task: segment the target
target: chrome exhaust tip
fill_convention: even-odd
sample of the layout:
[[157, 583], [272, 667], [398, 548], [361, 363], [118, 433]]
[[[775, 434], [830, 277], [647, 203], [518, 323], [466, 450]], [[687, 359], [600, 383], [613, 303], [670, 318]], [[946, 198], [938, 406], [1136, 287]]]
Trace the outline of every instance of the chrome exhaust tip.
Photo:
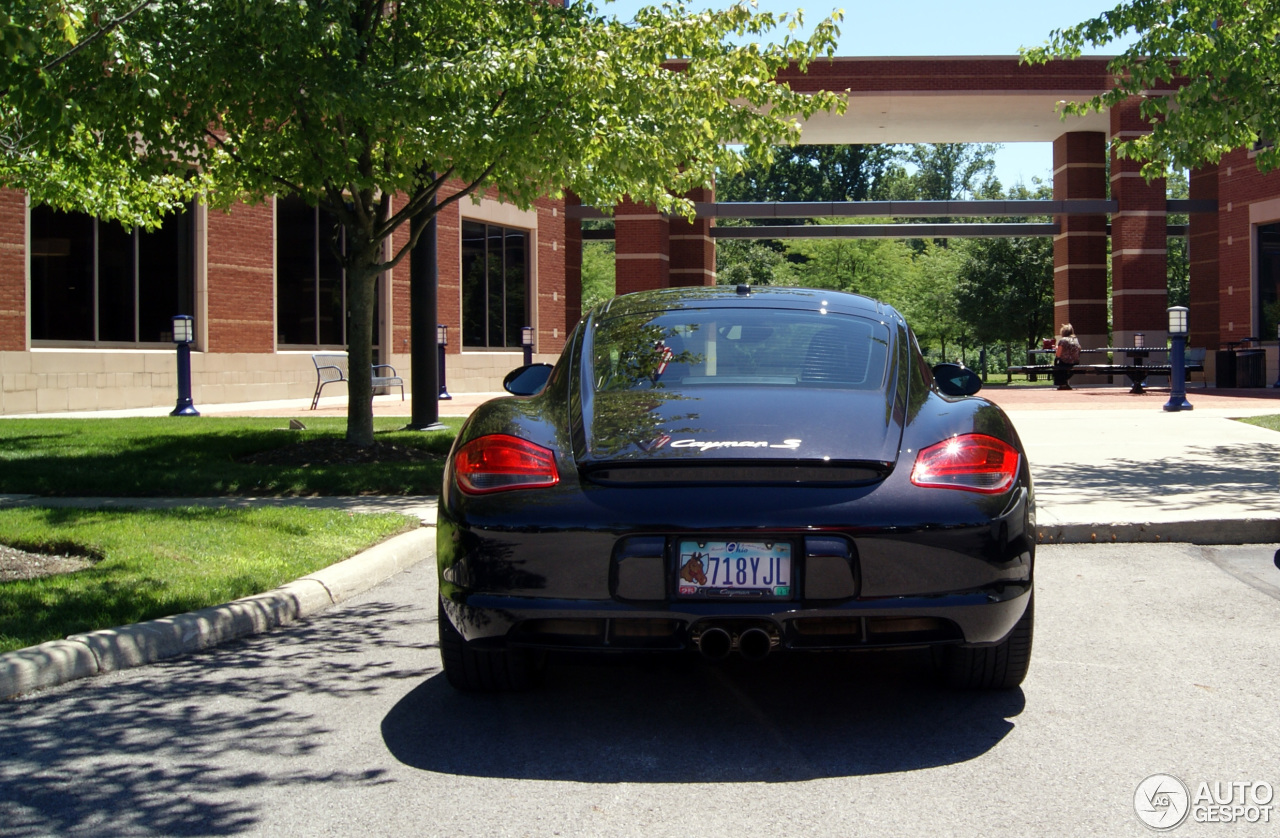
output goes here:
[[748, 660], [757, 661], [765, 659], [772, 649], [772, 639], [767, 631], [760, 628], [750, 628], [740, 634], [738, 642], [738, 648], [743, 657]]
[[713, 627], [703, 630], [699, 636], [697, 642], [698, 648], [702, 655], [711, 660], [723, 660], [729, 656], [732, 646], [732, 637], [725, 629]]

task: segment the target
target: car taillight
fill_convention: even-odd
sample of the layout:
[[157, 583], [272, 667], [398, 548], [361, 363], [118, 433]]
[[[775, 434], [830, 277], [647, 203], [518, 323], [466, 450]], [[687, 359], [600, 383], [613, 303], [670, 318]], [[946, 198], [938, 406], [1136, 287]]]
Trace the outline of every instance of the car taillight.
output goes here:
[[918, 454], [911, 476], [912, 484], [923, 487], [949, 488], [992, 494], [1003, 492], [1013, 484], [1019, 468], [1019, 453], [1002, 440], [980, 434], [964, 434], [921, 450]]
[[555, 486], [559, 481], [553, 452], [535, 444], [513, 436], [497, 434], [478, 437], [465, 444], [455, 456], [454, 467], [458, 485], [467, 494], [480, 494], [507, 490]]

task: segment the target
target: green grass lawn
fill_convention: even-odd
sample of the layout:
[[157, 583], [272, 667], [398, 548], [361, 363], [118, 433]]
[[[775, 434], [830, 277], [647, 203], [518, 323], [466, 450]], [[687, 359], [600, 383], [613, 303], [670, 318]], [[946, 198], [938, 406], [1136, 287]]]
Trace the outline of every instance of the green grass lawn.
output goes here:
[[1262, 416], [1242, 418], [1237, 421], [1239, 421], [1276, 431], [1280, 431], [1280, 415], [1270, 415], [1266, 416]]
[[419, 521], [399, 514], [349, 514], [343, 511], [290, 508], [221, 509], [186, 507], [166, 510], [24, 508], [0, 510], [0, 543], [31, 552], [70, 552], [96, 559], [92, 567], [72, 573], [27, 580], [0, 582], [0, 653], [77, 633], [181, 613], [265, 591], [350, 556], [393, 535], [418, 527]]
[[[0, 652], [81, 632], [175, 614], [259, 593], [343, 559], [420, 523], [400, 515], [350, 515], [346, 512], [292, 508], [217, 509], [189, 508], [162, 510], [34, 508], [0, 509], [0, 544], [35, 553], [74, 553], [96, 559], [89, 569], [36, 579], [0, 582]], [[375, 419], [375, 455], [344, 449], [345, 419], [304, 417], [307, 430], [288, 430], [288, 418], [0, 419], [0, 493], [71, 497], [151, 497], [363, 495], [437, 495], [444, 461], [462, 419], [444, 420], [449, 430], [429, 433], [403, 430], [404, 419]]]
[[343, 439], [346, 418], [306, 419], [307, 430], [288, 431], [288, 419], [211, 417], [191, 418], [156, 417], [119, 419], [0, 419], [0, 493], [24, 493], [55, 496], [155, 496], [174, 497], [270, 495], [279, 496], [381, 494], [438, 494], [443, 462], [462, 419], [444, 420], [451, 430], [427, 433], [403, 430], [404, 419], [382, 418], [375, 420], [376, 442], [420, 452], [420, 462], [392, 461], [334, 464], [296, 459], [276, 465], [243, 463], [245, 456], [286, 449], [298, 443]]

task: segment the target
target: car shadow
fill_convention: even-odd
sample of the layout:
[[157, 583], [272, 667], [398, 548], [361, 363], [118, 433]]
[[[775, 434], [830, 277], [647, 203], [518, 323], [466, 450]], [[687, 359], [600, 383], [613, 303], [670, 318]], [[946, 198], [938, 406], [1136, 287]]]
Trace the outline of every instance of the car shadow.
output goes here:
[[497, 695], [462, 694], [452, 689], [443, 674], [434, 675], [404, 697], [385, 717], [381, 728], [387, 748], [400, 762], [419, 769], [458, 775], [603, 783], [632, 782], [785, 782], [912, 770], [968, 761], [990, 750], [1008, 734], [1024, 705], [1023, 692], [957, 692], [935, 685], [928, 652], [853, 655], [834, 653], [774, 658], [759, 664], [717, 665], [700, 661], [624, 658], [597, 661], [553, 660], [545, 685], [528, 693]]

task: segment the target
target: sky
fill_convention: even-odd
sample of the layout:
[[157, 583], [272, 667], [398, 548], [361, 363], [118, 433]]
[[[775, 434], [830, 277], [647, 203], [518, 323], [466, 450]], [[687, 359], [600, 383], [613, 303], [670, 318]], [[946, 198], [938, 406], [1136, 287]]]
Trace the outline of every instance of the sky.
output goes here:
[[[758, 0], [759, 10], [780, 13], [803, 9], [805, 20], [820, 20], [838, 8], [844, 11], [837, 56], [883, 56], [1016, 55], [1021, 47], [1041, 46], [1053, 30], [1074, 25], [1115, 7], [1120, 0], [1068, 0], [1046, 3], [1035, 0], [980, 0], [968, 4], [951, 0], [899, 0], [895, 2], [856, 0]], [[1034, 176], [1050, 181], [1052, 165], [1051, 143], [1006, 143], [996, 155], [997, 176], [1006, 187], [1021, 181], [1029, 185]], [[593, 0], [604, 13], [629, 20], [640, 7], [656, 4], [651, 0], [619, 0], [611, 3]], [[723, 8], [731, 5], [730, 0], [687, 0], [690, 9]], [[1111, 55], [1123, 51], [1123, 45], [1085, 52]]]

